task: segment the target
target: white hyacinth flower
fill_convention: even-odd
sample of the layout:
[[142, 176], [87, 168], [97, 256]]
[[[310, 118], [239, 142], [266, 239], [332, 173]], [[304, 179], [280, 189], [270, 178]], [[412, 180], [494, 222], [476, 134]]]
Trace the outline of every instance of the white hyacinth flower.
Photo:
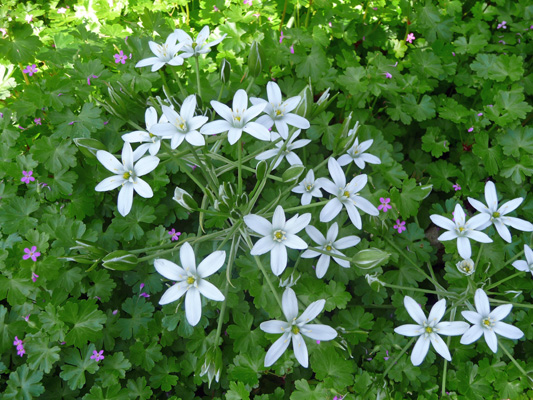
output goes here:
[[330, 158], [328, 162], [328, 168], [333, 181], [324, 178], [322, 188], [331, 194], [338, 196], [333, 198], [325, 205], [320, 214], [320, 222], [329, 222], [339, 214], [344, 205], [352, 222], [357, 229], [362, 229], [362, 224], [361, 217], [357, 209], [358, 208], [371, 215], [377, 216], [379, 213], [378, 209], [367, 200], [358, 194], [366, 186], [367, 180], [367, 174], [359, 175], [352, 179], [350, 183], [346, 184], [346, 177], [340, 165], [334, 158]]
[[311, 219], [311, 214], [307, 213], [300, 216], [297, 214], [287, 221], [286, 220], [284, 211], [282, 206], [278, 205], [275, 210], [271, 223], [263, 217], [253, 214], [248, 215], [244, 217], [244, 221], [249, 228], [264, 237], [258, 240], [251, 250], [251, 255], [261, 255], [271, 251], [271, 268], [274, 275], [278, 276], [282, 274], [287, 265], [287, 247], [300, 250], [306, 249], [309, 246], [299, 237], [296, 234], [306, 227], [309, 223]]
[[451, 362], [451, 355], [447, 346], [443, 340], [439, 335], [454, 336], [460, 335], [466, 332], [469, 326], [466, 322], [459, 321], [449, 322], [440, 322], [446, 311], [446, 300], [442, 299], [434, 304], [427, 319], [419, 304], [412, 297], [404, 296], [404, 304], [407, 311], [416, 324], [408, 324], [397, 327], [393, 330], [397, 333], [405, 336], [414, 337], [419, 336], [411, 354], [411, 361], [414, 366], [420, 365], [423, 361], [428, 352], [430, 343], [439, 355]]
[[306, 368], [308, 367], [308, 350], [302, 335], [306, 336], [314, 340], [327, 341], [334, 339], [337, 335], [337, 332], [329, 326], [320, 324], [309, 324], [308, 322], [314, 320], [322, 311], [325, 305], [326, 301], [322, 299], [311, 303], [302, 314], [298, 318], [298, 301], [295, 293], [292, 289], [287, 288], [284, 293], [282, 299], [282, 304], [283, 312], [287, 321], [272, 320], [261, 323], [260, 327], [264, 332], [274, 334], [283, 334], [268, 350], [265, 359], [264, 366], [268, 367], [274, 364], [284, 353], [292, 341], [294, 353], [299, 363]]
[[497, 352], [498, 342], [496, 334], [512, 339], [520, 339], [524, 334], [520, 329], [501, 321], [509, 314], [512, 308], [511, 304], [502, 305], [497, 307], [491, 312], [488, 296], [482, 289], [477, 289], [475, 293], [474, 299], [476, 311], [462, 311], [463, 317], [473, 324], [461, 338], [460, 343], [468, 345], [478, 340], [483, 334], [487, 344], [491, 350], [495, 353]]
[[[304, 147], [312, 141], [308, 139], [302, 139], [294, 141], [300, 134], [301, 130], [297, 130], [287, 142], [285, 149], [278, 158], [272, 169], [273, 170], [277, 168], [284, 158], [286, 159], [290, 165], [302, 165], [302, 161], [293, 150]], [[281, 147], [285, 144], [285, 140], [281, 140], [275, 144], [276, 149], [271, 149], [261, 153], [254, 158], [257, 160], [266, 160], [275, 157], [280, 153]], [[275, 132], [271, 132], [271, 142], [281, 138], [279, 134]]]
[[526, 259], [527, 260], [520, 260], [514, 261], [512, 265], [518, 270], [521, 271], [528, 271], [532, 273], [533, 276], [533, 252], [531, 248], [527, 245], [524, 245], [524, 251]]
[[182, 65], [184, 61], [183, 57], [177, 54], [179, 50], [183, 47], [183, 44], [177, 43], [178, 37], [175, 33], [171, 33], [168, 37], [165, 43], [161, 45], [152, 41], [149, 41], [149, 46], [155, 57], [151, 57], [140, 61], [134, 67], [139, 67], [152, 66], [151, 71], [154, 72], [160, 69], [166, 64], [174, 66]]
[[489, 216], [488, 221], [479, 227], [478, 230], [483, 230], [493, 224], [495, 227], [498, 233], [506, 242], [511, 243], [511, 234], [506, 225], [510, 226], [521, 231], [529, 232], [533, 231], [533, 224], [527, 221], [514, 217], [505, 216], [509, 213], [513, 211], [523, 202], [524, 198], [517, 198], [509, 201], [498, 207], [498, 199], [495, 184], [489, 180], [485, 186], [485, 198], [487, 205], [485, 205], [479, 201], [469, 197], [468, 201], [476, 210]]
[[168, 122], [155, 124], [152, 128], [153, 133], [164, 138], [171, 138], [171, 148], [175, 149], [185, 140], [193, 146], [201, 146], [205, 144], [205, 140], [198, 130], [203, 125], [207, 122], [208, 117], [204, 116], [194, 116], [197, 102], [195, 95], [190, 95], [183, 101], [179, 115], [173, 108], [163, 105], [162, 108], [163, 112]]
[[140, 177], [154, 170], [160, 162], [159, 158], [155, 156], [148, 156], [137, 161], [147, 150], [133, 152], [130, 144], [125, 142], [122, 152], [121, 162], [109, 152], [102, 150], [97, 151], [96, 156], [103, 166], [116, 175], [104, 179], [94, 189], [99, 192], [112, 190], [120, 186], [122, 186], [118, 196], [117, 204], [119, 213], [124, 217], [131, 211], [133, 199], [133, 191], [135, 190], [141, 197], [148, 198], [153, 197], [153, 192], [150, 186], [143, 180]]
[[[122, 139], [126, 142], [133, 143], [144, 143], [140, 147], [146, 148], [152, 156], [156, 155], [160, 149], [162, 137], [156, 135], [151, 132], [151, 128], [158, 123], [158, 119], [157, 112], [154, 107], [149, 107], [145, 113], [145, 119], [146, 131], [135, 131], [122, 135]], [[164, 123], [168, 121], [164, 115], [159, 119], [159, 123]]]
[[[310, 225], [305, 228], [307, 233], [312, 240], [316, 242], [321, 250], [327, 251], [344, 257], [344, 254], [339, 251], [340, 250], [356, 246], [361, 240], [360, 238], [354, 235], [345, 237], [337, 240], [339, 229], [338, 225], [335, 221], [328, 230], [326, 237], [323, 236], [318, 229]], [[316, 267], [316, 274], [317, 278], [322, 278], [326, 273], [329, 267], [331, 256], [319, 253], [308, 248], [301, 256], [303, 258], [312, 258], [319, 257]], [[350, 262], [333, 256], [334, 261], [342, 267], [345, 268], [350, 268]]]
[[301, 96], [294, 96], [282, 102], [282, 92], [276, 82], [268, 82], [266, 89], [267, 93], [268, 101], [260, 98], [252, 97], [250, 100], [254, 105], [265, 104], [264, 110], [265, 114], [258, 118], [257, 122], [263, 125], [268, 129], [275, 125], [278, 132], [283, 139], [287, 139], [289, 131], [288, 125], [301, 129], [308, 129], [310, 125], [308, 120], [296, 114], [289, 112], [296, 108], [301, 100]]
[[318, 198], [323, 197], [323, 195], [320, 189], [321, 189], [324, 178], [319, 178], [315, 180], [314, 170], [310, 169], [307, 174], [305, 178], [300, 182], [298, 186], [294, 187], [291, 191], [295, 193], [302, 194], [301, 203], [303, 205], [309, 205], [313, 196]]
[[210, 42], [206, 42], [207, 38], [209, 37], [210, 31], [208, 26], [204, 26], [200, 32], [194, 41], [189, 34], [180, 29], [176, 29], [174, 32], [179, 42], [183, 47], [181, 49], [183, 52], [180, 57], [187, 58], [193, 56], [197, 56], [201, 54], [205, 54], [209, 52], [212, 47], [220, 43], [226, 36], [226, 33], [218, 39], [214, 41]]
[[176, 283], [167, 290], [160, 299], [159, 304], [164, 305], [175, 301], [185, 295], [185, 310], [187, 320], [191, 326], [197, 325], [201, 318], [202, 312], [202, 304], [201, 295], [211, 300], [218, 301], [223, 301], [225, 298], [219, 289], [205, 279], [216, 272], [223, 266], [226, 255], [225, 251], [216, 251], [208, 256], [197, 266], [194, 251], [189, 243], [185, 241], [180, 250], [180, 255], [181, 267], [172, 262], [164, 259], [155, 259], [154, 266], [159, 274]]
[[211, 101], [211, 105], [215, 110], [223, 119], [210, 122], [202, 127], [201, 133], [206, 134], [216, 134], [228, 131], [228, 139], [231, 146], [238, 141], [242, 135], [243, 131], [260, 140], [266, 141], [270, 141], [270, 132], [261, 124], [250, 121], [262, 112], [266, 104], [254, 105], [248, 108], [248, 98], [247, 94], [243, 89], [239, 89], [235, 94], [233, 100], [232, 109], [224, 104], [217, 101]]
[[344, 166], [348, 164], [353, 161], [360, 169], [365, 169], [365, 162], [371, 164], [382, 164], [379, 158], [371, 154], [365, 154], [365, 152], [373, 144], [373, 139], [368, 140], [363, 142], [359, 144], [357, 137], [352, 147], [346, 152], [348, 153], [339, 157], [338, 161], [339, 165]]
[[434, 224], [447, 230], [437, 238], [441, 241], [457, 239], [457, 247], [459, 254], [463, 259], [467, 259], [471, 258], [472, 252], [469, 238], [478, 242], [485, 243], [490, 243], [493, 241], [486, 234], [478, 231], [479, 227], [486, 223], [491, 217], [487, 214], [479, 214], [466, 221], [466, 217], [462, 207], [457, 203], [454, 212], [454, 221], [436, 214], [429, 216]]

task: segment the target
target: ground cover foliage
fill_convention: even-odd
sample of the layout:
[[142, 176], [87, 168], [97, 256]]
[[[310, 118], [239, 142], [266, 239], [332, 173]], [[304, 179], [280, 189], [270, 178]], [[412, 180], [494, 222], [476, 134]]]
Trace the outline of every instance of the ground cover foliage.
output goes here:
[[[7, 399], [56, 398], [111, 399], [405, 399], [524, 399], [533, 398], [532, 256], [532, 236], [527, 221], [533, 221], [533, 131], [531, 127], [533, 7], [526, 1], [258, 1], [93, 1], [73, 2], [5, 0], [0, 7], [0, 333], [0, 397]], [[240, 133], [212, 132], [222, 122], [219, 102], [235, 110], [271, 99], [276, 83], [284, 101], [296, 101], [287, 130], [272, 122], [273, 141], [260, 137], [270, 123], [260, 106], [250, 128]], [[152, 65], [135, 67], [140, 61], [157, 55], [148, 42], [164, 43], [177, 28], [193, 37], [190, 52], [223, 37], [204, 52], [152, 71]], [[152, 106], [162, 128], [159, 148], [146, 144], [144, 158], [115, 175], [123, 180], [111, 182], [109, 165], [131, 159], [122, 135], [146, 131], [145, 112]], [[206, 117], [198, 135], [170, 129], [160, 117], [181, 113], [188, 96], [194, 95], [193, 115]], [[441, 321], [463, 322], [440, 344], [435, 323]], [[199, 269], [185, 278], [171, 265], [191, 266], [191, 257]], [[284, 352], [278, 339], [281, 333], [293, 344]], [[485, 336], [477, 341], [466, 333], [466, 327]], [[413, 322], [424, 332], [399, 327]], [[195, 39], [206, 25], [211, 36]], [[136, 186], [140, 175], [150, 188]], [[199, 290], [203, 281], [217, 287]], [[304, 311], [310, 321], [295, 319]]]

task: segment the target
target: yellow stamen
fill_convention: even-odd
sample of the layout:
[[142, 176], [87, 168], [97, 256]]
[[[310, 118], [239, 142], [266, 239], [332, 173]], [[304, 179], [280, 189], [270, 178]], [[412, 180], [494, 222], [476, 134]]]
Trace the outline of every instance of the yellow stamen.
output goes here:
[[432, 333], [433, 331], [434, 330], [430, 327], [428, 325], [425, 329], [426, 332], [428, 333]]
[[130, 177], [131, 176], [129, 172], [125, 172], [123, 175], [123, 179], [128, 180]]
[[343, 195], [346, 197], [350, 197], [350, 192], [348, 191], [344, 191]]
[[293, 334], [298, 334], [299, 332], [299, 328], [297, 326], [293, 326], [291, 331], [292, 331]]
[[501, 214], [498, 212], [494, 212], [493, 215], [494, 218], [499, 218]]
[[326, 251], [331, 251], [332, 250], [332, 246], [328, 245], [326, 247]]
[[195, 282], [195, 278], [190, 276], [187, 278], [187, 282], [190, 286], [191, 285]]

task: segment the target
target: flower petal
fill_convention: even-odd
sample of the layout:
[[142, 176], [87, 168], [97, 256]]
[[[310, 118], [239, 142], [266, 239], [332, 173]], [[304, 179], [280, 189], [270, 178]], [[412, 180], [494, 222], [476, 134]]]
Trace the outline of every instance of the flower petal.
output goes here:
[[182, 268], [187, 272], [192, 272], [196, 273], [196, 264], [195, 255], [192, 246], [186, 241], [182, 246], [180, 250], [180, 259]]
[[265, 357], [264, 366], [268, 367], [275, 363], [282, 355], [288, 347], [291, 341], [291, 336], [289, 332], [286, 332], [278, 339], [274, 343], [269, 349]]
[[288, 220], [285, 225], [285, 231], [288, 233], [295, 234], [299, 232], [307, 226], [308, 226], [311, 219], [311, 215], [310, 213], [306, 213], [300, 216], [296, 216]]
[[524, 260], [517, 260], [512, 263], [513, 267], [520, 271], [530, 271], [530, 269], [528, 263]]
[[200, 293], [198, 289], [194, 287], [190, 287], [185, 297], [185, 308], [186, 316], [188, 323], [192, 326], [196, 326], [201, 319], [202, 311], [202, 305]]
[[244, 216], [244, 221], [247, 226], [252, 230], [260, 234], [261, 235], [266, 236], [271, 234], [273, 229], [272, 225], [269, 221], [262, 217], [258, 215], [252, 214], [248, 214], [250, 215]]
[[201, 279], [198, 283], [198, 291], [205, 297], [211, 300], [218, 301], [224, 301], [225, 298], [221, 291], [214, 285], [209, 282], [205, 280]]
[[470, 325], [463, 321], [452, 321], [454, 322], [444, 321], [446, 322], [441, 322], [434, 327], [437, 329], [439, 335], [454, 336], [461, 335], [465, 333], [469, 329]]
[[457, 240], [457, 247], [459, 254], [463, 259], [470, 259], [472, 254], [471, 247], [468, 237], [458, 237]]
[[272, 229], [275, 230], [284, 229], [285, 227], [286, 220], [284, 210], [282, 206], [278, 205], [275, 210], [273, 215], [272, 224]]
[[412, 351], [411, 357], [412, 365], [416, 366], [420, 365], [423, 361], [429, 349], [430, 341], [425, 335], [421, 335], [417, 341]]
[[351, 221], [356, 228], [361, 229], [362, 229], [362, 222], [360, 214], [355, 206], [351, 203], [346, 203], [345, 206], [346, 210]]
[[441, 234], [438, 238], [439, 241], [447, 241], [452, 240], [458, 238], [458, 236], [455, 230], [451, 231], [447, 231]]
[[468, 200], [471, 205], [478, 211], [482, 213], [487, 213], [491, 214], [491, 212], [487, 206], [486, 206], [481, 202], [472, 198], [468, 197]]
[[330, 256], [323, 254], [321, 254], [317, 262], [316, 267], [316, 274], [317, 278], [321, 279], [326, 273], [329, 267], [330, 262], [331, 258]]
[[95, 153], [97, 158], [103, 166], [111, 172], [118, 174], [123, 173], [124, 169], [123, 165], [119, 162], [115, 156], [108, 152], [103, 150], [99, 150]]
[[474, 299], [475, 305], [477, 311], [482, 317], [483, 318], [487, 317], [490, 313], [490, 308], [488, 296], [486, 294], [482, 289], [477, 289], [475, 293]]
[[122, 187], [119, 193], [117, 201], [117, 207], [119, 212], [122, 216], [126, 216], [131, 210], [133, 201], [133, 184], [130, 182], [126, 182]]
[[513, 307], [511, 304], [505, 304], [497, 307], [488, 315], [489, 317], [494, 319], [495, 321], [499, 321], [505, 318], [511, 311]]
[[294, 320], [295, 322], [298, 312], [298, 305], [297, 298], [295, 292], [291, 288], [287, 288], [284, 292], [282, 298], [282, 306], [283, 312], [287, 320], [291, 325]]
[[277, 105], [282, 103], [282, 94], [280, 89], [277, 83], [271, 81], [267, 83], [267, 88], [266, 86], [268, 101]]
[[267, 128], [266, 128], [262, 125], [256, 122], [249, 122], [241, 129], [244, 131], [259, 140], [264, 141], [270, 141], [270, 134]]
[[114, 175], [103, 180], [95, 187], [95, 191], [101, 192], [106, 191], [112, 190], [120, 186], [121, 186], [124, 181], [124, 179], [119, 175]]
[[149, 198], [153, 197], [153, 192], [151, 188], [147, 182], [140, 178], [137, 178], [133, 184], [134, 189], [141, 197], [145, 198]]
[[223, 265], [225, 261], [226, 257], [226, 251], [215, 251], [204, 259], [197, 267], [197, 275], [201, 277], [201, 278], [205, 278], [211, 275], [219, 270]]
[[341, 187], [345, 187], [346, 185], [346, 178], [344, 173], [341, 167], [338, 162], [334, 158], [330, 158], [328, 161], [328, 168], [330, 175], [335, 183], [336, 186]]
[[203, 136], [197, 131], [191, 131], [185, 135], [185, 140], [189, 143], [194, 146], [201, 146], [205, 145], [205, 140]]
[[274, 241], [270, 235], [268, 235], [258, 240], [255, 244], [251, 250], [250, 254], [253, 255], [261, 255], [271, 251], [277, 243], [277, 242]]
[[337, 331], [331, 327], [326, 325], [318, 324], [306, 324], [305, 326], [301, 327], [300, 332], [301, 334], [306, 336], [314, 340], [328, 341], [334, 339], [337, 335]]
[[293, 113], [289, 113], [284, 115], [283, 120], [285, 123], [294, 127], [301, 129], [307, 129], [311, 126], [310, 125], [309, 121], [305, 118]]
[[483, 328], [480, 327], [482, 326], [477, 325], [473, 325], [464, 333], [460, 340], [460, 343], [463, 344], [467, 345], [472, 343], [476, 341], [482, 336], [483, 332]]
[[376, 216], [379, 215], [379, 211], [371, 202], [364, 198], [360, 196], [356, 196], [354, 202], [355, 206], [362, 210], [366, 213], [370, 215]]
[[152, 156], [146, 156], [138, 161], [135, 165], [134, 169], [137, 176], [142, 176], [154, 170], [158, 165], [160, 161], [158, 157]]
[[454, 230], [456, 226], [454, 222], [449, 219], [444, 217], [440, 215], [435, 214], [430, 216], [431, 221], [436, 225], [447, 230]]
[[300, 326], [315, 319], [322, 311], [325, 305], [326, 301], [323, 299], [311, 303], [301, 315], [301, 316], [297, 318], [295, 323]]
[[286, 233], [286, 238], [283, 242], [283, 245], [292, 249], [303, 250], [307, 248], [308, 246], [306, 242], [302, 239], [299, 237], [295, 235], [290, 233]]
[[233, 127], [229, 129], [228, 134], [228, 141], [230, 144], [231, 145], [235, 144], [241, 137], [242, 135], [242, 128], [233, 128]]
[[462, 311], [461, 313], [464, 318], [471, 323], [475, 325], [480, 325], [482, 320], [484, 317], [478, 313], [473, 311]]
[[155, 259], [154, 262], [154, 266], [158, 273], [164, 277], [172, 281], [183, 281], [186, 277], [186, 273], [181, 267], [174, 263], [170, 261], [163, 259]]
[[303, 368], [308, 368], [308, 352], [306, 344], [301, 334], [297, 334], [293, 336], [293, 348], [296, 358]]
[[248, 108], [248, 97], [246, 91], [242, 89], [239, 89], [235, 94], [233, 100], [232, 107], [235, 111], [240, 113], [244, 111]]
[[488, 207], [492, 210], [496, 210], [498, 207], [498, 200], [495, 185], [492, 181], [488, 181], [485, 186], [485, 197], [487, 204]]
[[183, 296], [187, 291], [188, 285], [186, 281], [181, 281], [167, 289], [161, 298], [158, 304], [163, 305], [168, 304], [177, 300]]
[[497, 338], [495, 333], [493, 330], [485, 329], [484, 328], [483, 332], [485, 340], [489, 348], [495, 353], [497, 352], [498, 344]]
[[412, 298], [408, 296], [404, 296], [404, 305], [407, 311], [413, 320], [417, 323], [422, 326], [427, 320], [423, 311], [419, 304]]
[[326, 244], [326, 239], [318, 229], [311, 225], [305, 226], [305, 230], [309, 237], [316, 243], [321, 246], [325, 244]]
[[193, 118], [194, 115], [197, 102], [196, 97], [195, 95], [189, 95], [183, 102], [180, 110], [181, 116], [181, 117], [187, 121]]
[[[485, 243], [491, 243], [492, 241], [489, 236], [482, 232], [481, 232], [474, 230], [469, 230], [471, 229], [467, 230], [465, 236], [478, 242]], [[493, 221], [496, 223], [499, 221]], [[510, 232], [509, 235], [510, 237]]]
[[466, 219], [466, 217], [463, 209], [460, 204], [456, 204], [454, 211], [454, 218], [456, 225], [461, 226], [465, 225]]
[[438, 354], [439, 354], [444, 358], [449, 361], [451, 361], [451, 355], [447, 346], [441, 337], [437, 334], [432, 334], [431, 333], [430, 338], [431, 343]]
[[504, 337], [511, 339], [519, 339], [523, 337], [524, 335], [523, 331], [522, 331], [518, 328], [506, 323], [499, 321], [497, 322], [496, 322], [493, 328], [495, 333], [496, 333]]
[[532, 232], [533, 230], [533, 224], [525, 220], [513, 217], [508, 217], [506, 216], [501, 218], [503, 223], [512, 227], [515, 229], [522, 231], [528, 232]]
[[422, 335], [424, 333], [424, 329], [420, 325], [410, 324], [406, 324], [396, 327], [394, 330], [395, 333], [406, 336], [410, 337], [414, 337]]
[[274, 334], [283, 334], [290, 326], [287, 322], [283, 321], [275, 320], [270, 320], [268, 321], [262, 322], [260, 325], [260, 329], [267, 333]]
[[200, 131], [201, 134], [209, 135], [216, 134], [228, 131], [230, 130], [232, 126], [231, 127], [230, 123], [225, 120], [217, 120], [208, 123], [203, 126], [202, 127]]
[[327, 203], [321, 211], [320, 214], [320, 221], [323, 222], [328, 222], [335, 218], [340, 212], [342, 209], [342, 203], [337, 199], [339, 198], [333, 198]]
[[[230, 123], [233, 121], [233, 116], [232, 112], [230, 108], [224, 104], [214, 100], [210, 102], [210, 103], [213, 108], [217, 113], [219, 115], [225, 120]], [[212, 121], [211, 123], [204, 126], [204, 128], [213, 123]]]
[[446, 310], [446, 299], [442, 299], [433, 305], [433, 306], [429, 314], [428, 319], [428, 323], [431, 324], [431, 323], [436, 324], [442, 319]]
[[287, 265], [287, 251], [285, 246], [281, 244], [275, 244], [271, 251], [271, 268], [274, 275], [278, 276], [282, 274], [285, 269]]

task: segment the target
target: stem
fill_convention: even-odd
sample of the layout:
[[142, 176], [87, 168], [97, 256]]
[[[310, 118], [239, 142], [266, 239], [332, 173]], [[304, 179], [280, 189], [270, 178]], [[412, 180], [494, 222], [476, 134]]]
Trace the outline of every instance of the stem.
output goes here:
[[417, 337], [413, 337], [402, 350], [395, 358], [387, 368], [384, 372], [383, 378], [385, 378], [387, 374], [390, 370], [397, 362], [402, 355], [403, 357], [403, 355], [411, 345]]
[[485, 290], [489, 290], [500, 285], [501, 284], [509, 280], [519, 276], [523, 274], [525, 272], [523, 271], [519, 271], [512, 275], [508, 276], [505, 278], [497, 282], [486, 287]]
[[212, 178], [208, 172], [208, 168], [206, 164], [202, 162], [193, 146], [188, 142], [185, 141], [190, 150], [190, 151], [197, 163], [200, 168], [201, 171], [208, 184], [214, 192], [216, 194], [218, 190], [218, 186], [213, 182]]
[[309, 23], [309, 19], [313, 2], [313, 0], [310, 0], [308, 10], [306, 16], [305, 23], [305, 27], [307, 28]]
[[[445, 396], [446, 392], [445, 387], [446, 387], [447, 373], [447, 366], [448, 362], [445, 358], [444, 363], [443, 372], [442, 385], [441, 396]], [[455, 307], [451, 309], [450, 317], [450, 321], [454, 321], [455, 316], [456, 312], [456, 308]], [[451, 339], [451, 336], [448, 336], [447, 341], [447, 347], [449, 348], [450, 343]]]
[[502, 300], [493, 299], [489, 299], [490, 302], [498, 304], [510, 304], [516, 307], [519, 307], [533, 309], [533, 305], [529, 304], [525, 304], [519, 303], [510, 302]]
[[242, 194], [242, 145], [242, 138], [240, 138], [237, 144], [238, 144], [238, 194]]
[[186, 91], [181, 82], [181, 80], [179, 76], [178, 75], [176, 70], [172, 68], [170, 68], [170, 69], [179, 88], [181, 93], [184, 97], [185, 99], [188, 95], [187, 91]]
[[351, 258], [335, 253], [330, 252], [325, 250], [313, 247], [308, 247], [308, 249], [319, 253], [347, 261], [351, 261]]
[[[23, 73], [23, 77], [25, 81], [26, 85], [30, 85], [30, 83], [26, 73], [23, 72], [21, 73]], [[19, 61], [18, 65], [21, 70], [21, 71], [25, 70], [24, 69], [21, 63]]]
[[[482, 243], [481, 245], [475, 262], [474, 267], [477, 267], [479, 264], [479, 262], [483, 248], [484, 244]], [[475, 275], [475, 271], [476, 271], [474, 268], [474, 273], [473, 273], [471, 278], [473, 278], [473, 275]]]
[[283, 25], [286, 14], [287, 7], [288, 1], [289, 0], [285, 0], [283, 11], [282, 13], [282, 17], [280, 23], [279, 31], [281, 32], [282, 30]]
[[163, 89], [166, 97], [170, 100], [170, 96], [171, 92], [168, 86], [167, 80], [163, 70], [160, 69], [159, 72], [163, 82]]
[[386, 287], [389, 287], [395, 289], [406, 290], [411, 291], [415, 291], [440, 295], [444, 295], [448, 293], [443, 293], [443, 292], [417, 288], [407, 287], [391, 284], [384, 282], [381, 283]]
[[255, 81], [255, 77], [252, 76], [250, 81], [246, 89], [246, 91], [248, 94]]
[[202, 103], [203, 101], [200, 79], [199, 62], [198, 56], [195, 56], [195, 63], [196, 73], [198, 92], [199, 97], [202, 99]]
[[[330, 201], [331, 200], [324, 200], [319, 202], [308, 204], [310, 205], [297, 206], [285, 209], [283, 210], [286, 212], [291, 212], [304, 210], [310, 208], [319, 207], [324, 205]], [[265, 216], [272, 216], [274, 212], [269, 213], [265, 214]]]
[[533, 386], [532, 384], [533, 380], [522, 367], [515, 359], [510, 353], [504, 345], [499, 341], [498, 342], [499, 346], [501, 347], [504, 352], [511, 360], [520, 372], [527, 378], [530, 388], [532, 388], [533, 390]]

